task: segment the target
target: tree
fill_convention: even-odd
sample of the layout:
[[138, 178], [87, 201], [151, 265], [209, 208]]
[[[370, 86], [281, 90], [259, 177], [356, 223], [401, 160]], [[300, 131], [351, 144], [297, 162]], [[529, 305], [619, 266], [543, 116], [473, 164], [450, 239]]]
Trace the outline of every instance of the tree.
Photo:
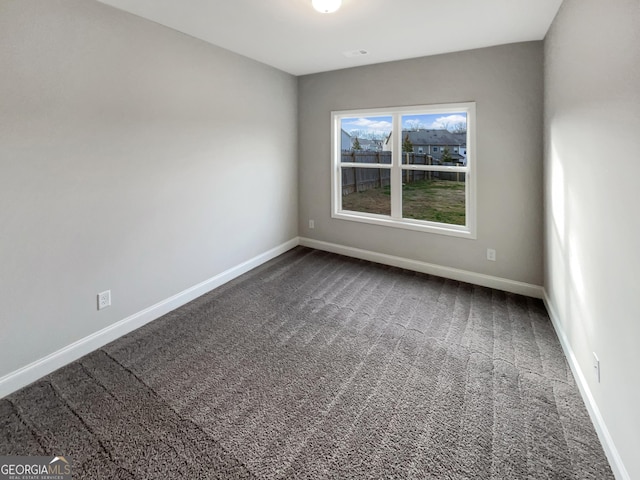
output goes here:
[[354, 151], [358, 151], [362, 150], [362, 148], [359, 141], [358, 137], [355, 137], [355, 139], [352, 148]]
[[369, 140], [384, 140], [389, 133], [377, 131], [357, 129], [349, 130], [349, 134], [352, 138], [356, 137]]
[[425, 126], [417, 119], [410, 119], [412, 120], [407, 120], [405, 123], [404, 129], [406, 130], [413, 131], [419, 131], [421, 127], [422, 128]]
[[444, 164], [453, 162], [453, 159], [449, 151], [448, 147], [444, 147], [441, 159], [442, 163]]
[[460, 123], [455, 124], [452, 129], [451, 132], [454, 133], [466, 133], [467, 131], [467, 127], [466, 123], [462, 122], [458, 122]]
[[409, 137], [408, 133], [403, 141], [402, 147], [402, 151], [405, 153], [412, 153], [413, 151], [413, 145], [409, 138]]

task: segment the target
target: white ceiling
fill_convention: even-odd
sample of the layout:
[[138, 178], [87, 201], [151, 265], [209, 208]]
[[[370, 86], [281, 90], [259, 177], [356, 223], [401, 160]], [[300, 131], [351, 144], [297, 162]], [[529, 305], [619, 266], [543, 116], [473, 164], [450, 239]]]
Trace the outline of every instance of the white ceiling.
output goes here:
[[[98, 0], [105, 3], [296, 75], [300, 75], [349, 67], [517, 42], [543, 39], [562, 1], [556, 0], [344, 0], [341, 8], [334, 14], [321, 14], [312, 9], [311, 0]], [[367, 49], [368, 55], [353, 58], [346, 58], [342, 52]]]

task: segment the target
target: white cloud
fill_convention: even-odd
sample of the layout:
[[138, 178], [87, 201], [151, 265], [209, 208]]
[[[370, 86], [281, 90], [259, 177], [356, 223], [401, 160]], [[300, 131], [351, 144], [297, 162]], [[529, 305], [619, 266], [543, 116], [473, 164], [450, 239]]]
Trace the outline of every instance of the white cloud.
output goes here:
[[381, 132], [390, 132], [392, 128], [392, 123], [387, 121], [375, 121], [370, 119], [364, 118], [359, 118], [354, 121], [348, 122], [348, 129], [356, 129], [372, 131], [380, 133]]
[[436, 129], [452, 128], [458, 124], [462, 123], [462, 124], [466, 125], [466, 117], [461, 115], [457, 115], [453, 114], [455, 115], [450, 115], [437, 118], [432, 124], [429, 128]]

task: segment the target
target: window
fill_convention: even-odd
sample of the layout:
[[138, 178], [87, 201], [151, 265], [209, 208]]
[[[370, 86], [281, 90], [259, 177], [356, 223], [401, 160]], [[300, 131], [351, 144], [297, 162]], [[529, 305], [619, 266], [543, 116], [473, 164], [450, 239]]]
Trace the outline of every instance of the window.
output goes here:
[[[332, 112], [332, 218], [476, 239], [475, 190], [475, 102], [466, 103]], [[413, 146], [431, 144], [444, 145], [458, 144], [461, 148], [433, 148], [431, 153], [424, 153], [423, 148]], [[380, 149], [366, 150], [358, 143], [346, 143], [345, 138], [358, 138], [362, 143], [382, 145]], [[459, 154], [458, 150], [466, 152], [466, 159]]]

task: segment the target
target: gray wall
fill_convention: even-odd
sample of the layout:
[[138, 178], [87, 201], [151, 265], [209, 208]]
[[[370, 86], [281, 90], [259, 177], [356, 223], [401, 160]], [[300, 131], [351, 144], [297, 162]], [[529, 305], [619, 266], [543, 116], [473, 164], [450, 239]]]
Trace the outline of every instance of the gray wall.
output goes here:
[[[0, 1], [0, 377], [297, 236], [297, 86], [295, 77], [104, 5], [86, 0], [4, 0]], [[96, 309], [96, 293], [111, 288], [114, 306], [99, 313]]]
[[[546, 259], [545, 288], [590, 390], [631, 478], [640, 478], [640, 347], [640, 320], [638, 302], [640, 295], [640, 218], [638, 214], [640, 166], [640, 2], [636, 0], [618, 0], [611, 2], [596, 0], [566, 0], [545, 39], [545, 237]], [[595, 350], [601, 360], [601, 382], [597, 383], [593, 374], [592, 354]]]
[[[301, 236], [339, 244], [538, 285], [543, 282], [542, 237], [542, 145], [543, 42], [529, 42], [303, 76], [299, 78], [299, 112], [300, 154], [299, 188], [300, 196], [299, 222]], [[454, 102], [477, 101], [477, 162], [478, 167], [477, 240], [472, 240], [333, 219], [330, 215], [330, 112], [334, 110]], [[488, 247], [497, 249], [498, 262], [487, 262], [485, 252]], [[315, 219], [315, 230], [308, 229], [308, 219]]]

